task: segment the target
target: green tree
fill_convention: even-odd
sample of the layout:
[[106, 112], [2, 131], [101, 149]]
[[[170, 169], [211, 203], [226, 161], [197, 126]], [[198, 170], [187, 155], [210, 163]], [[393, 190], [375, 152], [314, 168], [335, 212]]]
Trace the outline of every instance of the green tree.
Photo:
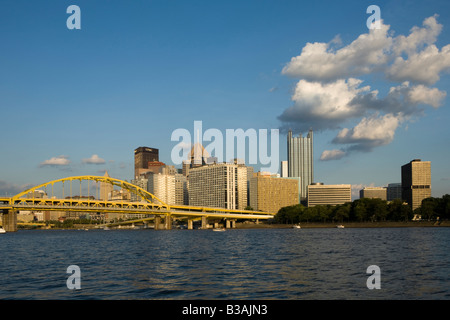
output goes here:
[[438, 216], [442, 219], [450, 219], [450, 196], [448, 193], [440, 198], [439, 197], [437, 208], [435, 209], [437, 216]]
[[345, 220], [343, 219], [348, 219], [350, 215], [351, 205], [351, 203], [344, 203], [346, 204], [336, 206], [333, 211], [334, 220], [335, 220], [342, 223]]
[[321, 206], [316, 206], [316, 218], [321, 221], [324, 222], [331, 220], [331, 215], [333, 210], [331, 206], [329, 205], [319, 205]]
[[301, 213], [302, 213], [304, 209], [303, 205], [299, 204], [297, 205], [284, 207], [279, 209], [277, 213], [274, 218], [274, 222], [277, 223], [287, 224], [289, 223], [294, 224], [299, 222], [300, 220]]
[[387, 218], [388, 220], [397, 221], [406, 221], [411, 220], [413, 216], [411, 207], [405, 203], [400, 199], [394, 199], [394, 200], [390, 202], [387, 206], [387, 211], [388, 213]]
[[301, 221], [305, 221], [308, 222], [313, 221], [316, 219], [317, 215], [317, 208], [315, 207], [308, 207], [304, 209], [301, 215]]
[[360, 222], [367, 220], [367, 210], [365, 198], [364, 198], [353, 201], [352, 206], [351, 217], [356, 220]]
[[371, 209], [375, 219], [381, 221], [385, 221], [388, 213], [387, 208], [387, 202], [378, 198], [373, 198], [371, 202]]
[[62, 224], [62, 228], [72, 228], [74, 224], [73, 220], [71, 219], [68, 219], [64, 220]]
[[437, 214], [437, 210], [439, 206], [439, 199], [431, 197], [422, 200], [421, 209], [421, 214], [423, 219], [431, 220], [436, 218], [438, 216]]
[[408, 205], [404, 203], [402, 203], [401, 210], [401, 215], [400, 213], [401, 220], [407, 221], [412, 219], [413, 217], [412, 208]]
[[277, 213], [274, 218], [274, 222], [278, 224], [282, 224], [286, 223], [287, 217], [286, 217], [288, 209], [288, 207], [281, 207]]

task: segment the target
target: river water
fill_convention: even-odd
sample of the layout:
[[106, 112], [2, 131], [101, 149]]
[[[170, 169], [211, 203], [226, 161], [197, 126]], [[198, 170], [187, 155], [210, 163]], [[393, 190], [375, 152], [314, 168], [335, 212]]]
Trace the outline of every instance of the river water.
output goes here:
[[[302, 229], [236, 229], [219, 232], [208, 230], [108, 230], [25, 230], [0, 235], [0, 299], [52, 300], [91, 299], [95, 300], [138, 299], [270, 299], [291, 300], [312, 299], [316, 300], [331, 299], [370, 299], [391, 300], [402, 299], [445, 300], [450, 299], [450, 228], [392, 228]], [[367, 268], [373, 264], [380, 268], [380, 289], [368, 289], [367, 281], [371, 274], [367, 273]], [[80, 272], [79, 282], [81, 289], [69, 289], [66, 281], [72, 275], [66, 271], [70, 265], [78, 265]]]

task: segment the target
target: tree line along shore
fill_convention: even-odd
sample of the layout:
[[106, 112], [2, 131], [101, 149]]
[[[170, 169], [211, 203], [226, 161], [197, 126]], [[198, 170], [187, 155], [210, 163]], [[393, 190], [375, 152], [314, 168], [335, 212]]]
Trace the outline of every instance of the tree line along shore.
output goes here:
[[351, 223], [361, 226], [372, 226], [376, 225], [391, 226], [400, 226], [413, 223], [413, 225], [438, 225], [445, 226], [450, 218], [450, 195], [447, 194], [439, 198], [430, 197], [423, 200], [422, 205], [413, 211], [409, 205], [398, 199], [389, 202], [381, 199], [362, 198], [343, 204], [334, 206], [328, 205], [320, 205], [312, 207], [306, 207], [301, 204], [281, 208], [275, 216], [272, 223], [277, 224], [319, 224], [323, 225], [328, 224], [345, 223], [348, 225]]

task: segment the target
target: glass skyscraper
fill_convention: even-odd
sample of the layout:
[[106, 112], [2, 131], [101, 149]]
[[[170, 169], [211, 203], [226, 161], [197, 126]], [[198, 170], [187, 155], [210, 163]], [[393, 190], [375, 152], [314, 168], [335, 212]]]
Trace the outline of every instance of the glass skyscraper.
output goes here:
[[297, 137], [292, 137], [292, 131], [289, 130], [287, 138], [288, 167], [288, 177], [301, 177], [301, 199], [307, 199], [307, 186], [314, 182], [313, 159], [313, 130], [309, 131], [306, 137], [302, 137], [302, 133]]

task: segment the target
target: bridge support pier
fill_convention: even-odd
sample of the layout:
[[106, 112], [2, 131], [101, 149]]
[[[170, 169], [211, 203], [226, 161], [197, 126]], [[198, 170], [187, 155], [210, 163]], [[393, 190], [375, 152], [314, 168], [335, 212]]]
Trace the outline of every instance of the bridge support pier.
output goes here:
[[202, 220], [200, 221], [202, 221], [201, 228], [203, 229], [207, 229], [208, 222], [206, 217], [204, 216], [202, 216]]
[[161, 217], [159, 216], [155, 216], [154, 219], [154, 230], [159, 230], [161, 221]]
[[170, 215], [166, 215], [165, 218], [165, 229], [167, 230], [171, 230], [172, 228], [172, 217]]
[[2, 212], [2, 225], [6, 232], [16, 232], [17, 230], [17, 211], [13, 210], [1, 210]]
[[192, 230], [193, 228], [193, 219], [188, 219], [188, 230]]

